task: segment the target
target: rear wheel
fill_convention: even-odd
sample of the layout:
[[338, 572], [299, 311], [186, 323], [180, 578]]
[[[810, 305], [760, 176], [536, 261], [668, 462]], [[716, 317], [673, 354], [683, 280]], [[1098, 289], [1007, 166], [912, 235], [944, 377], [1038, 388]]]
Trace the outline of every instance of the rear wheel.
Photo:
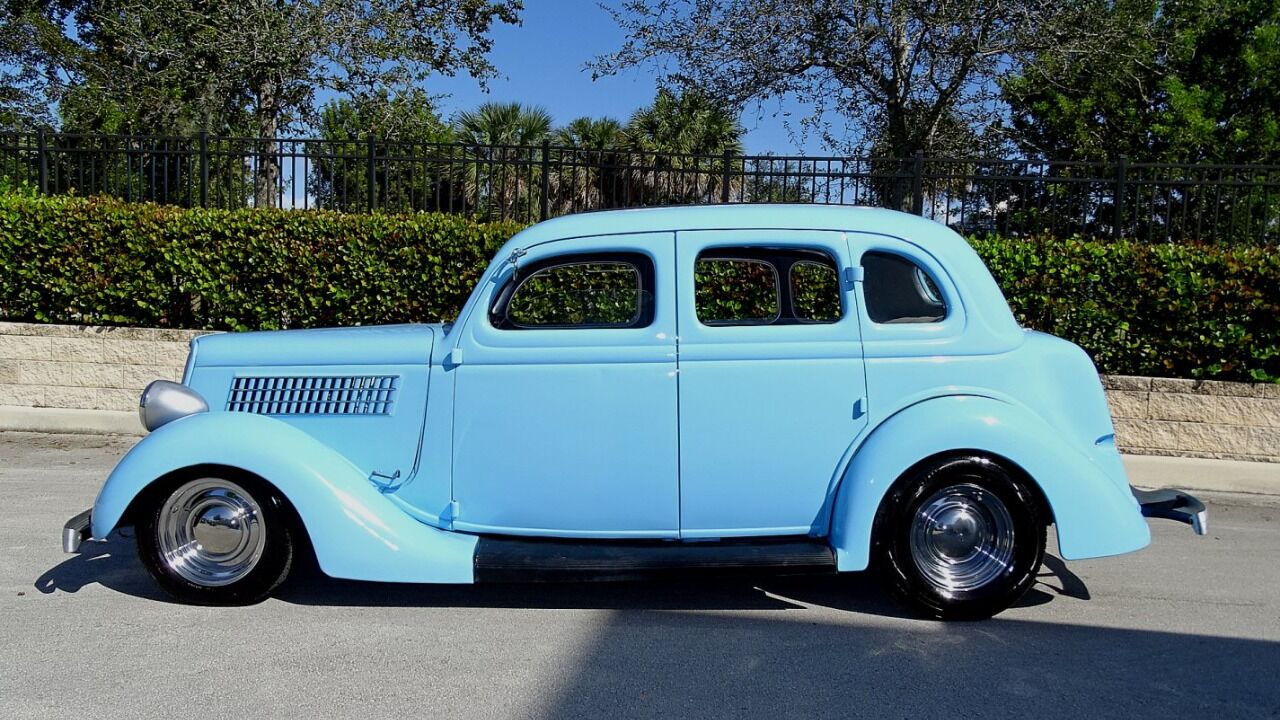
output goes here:
[[877, 525], [877, 562], [895, 594], [924, 615], [941, 619], [973, 619], [989, 617], [1012, 605], [1034, 584], [1045, 550], [1045, 523], [1036, 494], [1002, 465], [980, 456], [941, 458], [916, 469], [898, 484], [887, 499]]
[[139, 523], [137, 535], [141, 560], [161, 587], [176, 599], [188, 603], [208, 605], [246, 605], [264, 600], [286, 577], [292, 564], [296, 544], [285, 500], [272, 487], [252, 476], [221, 477], [202, 474], [152, 494]]

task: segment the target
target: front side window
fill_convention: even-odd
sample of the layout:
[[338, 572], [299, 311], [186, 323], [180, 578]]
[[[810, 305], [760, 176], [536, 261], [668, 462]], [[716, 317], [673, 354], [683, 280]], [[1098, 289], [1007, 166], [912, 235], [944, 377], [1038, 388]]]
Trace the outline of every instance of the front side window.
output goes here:
[[625, 328], [644, 327], [652, 321], [651, 267], [646, 258], [623, 254], [575, 259], [566, 258], [539, 263], [522, 272], [500, 294], [491, 312], [492, 324], [503, 329], [602, 328]]
[[861, 261], [864, 273], [863, 287], [867, 312], [872, 322], [888, 324], [933, 323], [943, 321], [947, 314], [947, 306], [935, 282], [925, 269], [906, 257], [886, 252], [872, 251], [864, 254]]

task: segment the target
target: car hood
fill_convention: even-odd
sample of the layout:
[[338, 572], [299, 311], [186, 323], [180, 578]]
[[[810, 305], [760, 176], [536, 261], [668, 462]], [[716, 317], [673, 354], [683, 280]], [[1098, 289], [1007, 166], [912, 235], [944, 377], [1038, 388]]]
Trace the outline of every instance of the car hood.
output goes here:
[[365, 364], [400, 365], [429, 364], [435, 335], [444, 331], [441, 324], [406, 324], [396, 325], [212, 334], [199, 337], [192, 341], [193, 364], [202, 367], [297, 365], [356, 365]]

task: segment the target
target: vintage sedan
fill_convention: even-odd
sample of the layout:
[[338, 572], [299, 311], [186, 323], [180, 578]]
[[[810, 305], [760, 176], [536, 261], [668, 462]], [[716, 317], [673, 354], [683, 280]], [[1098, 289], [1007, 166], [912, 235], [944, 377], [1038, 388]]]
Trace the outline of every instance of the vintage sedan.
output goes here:
[[1092, 558], [1139, 550], [1151, 539], [1144, 515], [1181, 520], [1204, 532], [1204, 506], [1185, 492], [1135, 492], [1126, 479], [1102, 387], [1089, 356], [1070, 342], [1019, 327], [991, 274], [966, 241], [945, 227], [912, 215], [877, 209], [787, 205], [643, 209], [574, 215], [537, 224], [514, 236], [491, 262], [454, 323], [214, 334], [194, 339], [182, 383], [156, 381], [143, 392], [139, 413], [150, 434], [129, 451], [107, 479], [92, 508], [64, 527], [65, 550], [132, 524], [143, 563], [161, 586], [179, 600], [210, 605], [260, 602], [283, 581], [298, 554], [313, 553], [322, 571], [335, 578], [419, 583], [630, 578], [661, 572], [843, 572], [879, 568], [894, 592], [927, 616], [981, 618], [1008, 608], [1035, 582], [1051, 525], [1064, 559]]

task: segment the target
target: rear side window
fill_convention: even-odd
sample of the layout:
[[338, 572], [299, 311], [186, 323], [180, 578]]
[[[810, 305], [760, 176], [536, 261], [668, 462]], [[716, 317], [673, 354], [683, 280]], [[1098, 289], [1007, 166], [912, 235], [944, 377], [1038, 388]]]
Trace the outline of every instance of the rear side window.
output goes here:
[[498, 328], [515, 330], [581, 328], [633, 328], [646, 326], [652, 322], [652, 265], [647, 257], [626, 253], [595, 256], [568, 256], [538, 263], [520, 273], [500, 294], [491, 311], [491, 322]]
[[896, 254], [872, 251], [864, 254], [861, 261], [864, 273], [863, 291], [868, 315], [873, 322], [891, 324], [930, 323], [943, 321], [947, 314], [947, 307], [935, 281], [926, 270], [907, 258]]
[[833, 323], [842, 317], [841, 289], [835, 261], [827, 252], [814, 248], [753, 246], [711, 248], [700, 253], [694, 268], [695, 312], [699, 321], [707, 326]]
[[770, 263], [756, 259], [724, 257], [705, 257], [698, 260], [695, 271], [695, 304], [699, 321], [708, 325], [770, 324], [780, 316], [779, 281], [776, 268]]

